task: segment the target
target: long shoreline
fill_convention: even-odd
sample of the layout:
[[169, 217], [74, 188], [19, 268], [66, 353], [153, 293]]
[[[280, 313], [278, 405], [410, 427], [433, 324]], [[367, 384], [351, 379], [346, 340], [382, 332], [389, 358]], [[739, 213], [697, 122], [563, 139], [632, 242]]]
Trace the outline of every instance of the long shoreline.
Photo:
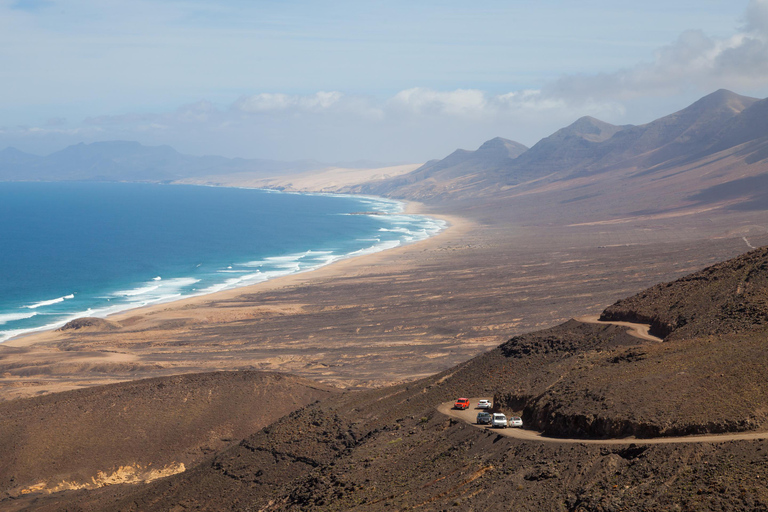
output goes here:
[[[320, 268], [230, 290], [127, 310], [106, 320], [86, 321], [72, 329], [42, 332], [0, 343], [0, 401], [143, 378], [215, 371], [254, 370], [290, 373], [345, 389], [366, 388], [408, 382], [455, 366], [508, 340], [512, 336], [558, 325], [574, 317], [596, 314], [618, 299], [660, 282], [669, 280], [743, 252], [742, 232], [730, 237], [680, 239], [679, 229], [649, 230], [642, 224], [627, 232], [626, 228], [575, 228], [558, 224], [530, 226], [514, 219], [498, 205], [419, 204], [405, 202], [407, 214], [423, 214], [450, 222], [448, 228], [432, 238], [375, 253], [337, 261]], [[714, 235], [734, 224], [729, 218], [707, 227]], [[618, 242], [605, 250], [606, 240]]]
[[[162, 303], [143, 306], [116, 313], [106, 318], [117, 321], [141, 313], [149, 314], [168, 309], [234, 299], [239, 296], [307, 283], [320, 278], [332, 277], [338, 274], [342, 274], [344, 269], [354, 265], [374, 263], [388, 257], [396, 255], [398, 251], [418, 245], [422, 247], [438, 239], [442, 241], [446, 234], [454, 234], [454, 228], [470, 222], [459, 217], [430, 213], [429, 216], [446, 222], [446, 227], [436, 234], [425, 239], [368, 254], [346, 257], [317, 268], [276, 277], [262, 282], [210, 293], [188, 297]], [[421, 207], [420, 203], [398, 200], [406, 206], [402, 214], [413, 215], [425, 215], [418, 211]]]
[[[381, 198], [376, 196], [359, 196], [352, 194], [340, 194], [324, 192], [295, 192], [291, 191], [286, 193], [302, 195], [313, 194], [347, 196], [402, 203], [403, 210], [394, 215], [421, 215], [445, 222], [445, 227], [437, 233], [427, 238], [370, 253], [353, 256], [344, 256], [337, 260], [319, 267], [279, 276], [260, 282], [202, 294], [130, 308], [100, 317], [111, 321], [118, 322], [136, 315], [154, 315], [161, 311], [184, 308], [192, 306], [200, 307], [208, 303], [230, 300], [242, 295], [257, 293], [286, 287], [306, 284], [318, 279], [344, 275], [344, 269], [354, 265], [366, 264], [370, 265], [396, 254], [404, 249], [417, 245], [424, 247], [438, 240], [443, 241], [447, 235], [452, 235], [462, 227], [472, 223], [465, 218], [444, 214], [431, 212], [427, 215], [423, 213], [423, 205], [416, 202], [398, 199]], [[44, 327], [20, 334], [0, 342], [0, 346], [13, 347], [27, 347], [39, 341], [49, 341], [62, 327], [58, 325], [54, 327]], [[232, 184], [223, 188], [249, 188]], [[88, 318], [87, 314], [75, 318]]]

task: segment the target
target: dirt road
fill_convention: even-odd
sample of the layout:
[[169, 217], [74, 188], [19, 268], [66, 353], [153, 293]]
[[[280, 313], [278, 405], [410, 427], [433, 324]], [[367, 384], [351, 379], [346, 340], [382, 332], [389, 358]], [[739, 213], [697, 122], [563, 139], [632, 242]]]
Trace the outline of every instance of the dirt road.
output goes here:
[[610, 324], [619, 326], [628, 327], [628, 333], [637, 338], [649, 341], [663, 342], [663, 339], [657, 337], [649, 334], [650, 326], [647, 324], [643, 324], [627, 322], [603, 321], [599, 321], [599, 316], [595, 315], [596, 316], [586, 316], [575, 318], [575, 320], [585, 323], [602, 324]]
[[[497, 433], [505, 436], [527, 441], [555, 443], [614, 445], [643, 444], [709, 443], [716, 443], [726, 441], [768, 439], [768, 432], [749, 432], [726, 434], [699, 435], [676, 437], [669, 437], [646, 439], [631, 438], [613, 439], [584, 439], [543, 437], [541, 433], [530, 430], [517, 428], [507, 428], [503, 429], [492, 429]], [[476, 425], [475, 420], [479, 410], [472, 407], [465, 410], [459, 410], [453, 409], [453, 402], [444, 402], [437, 407], [438, 412], [453, 418], [462, 420], [480, 429], [490, 429], [491, 427], [484, 425]], [[479, 398], [470, 398], [471, 404], [476, 404]]]

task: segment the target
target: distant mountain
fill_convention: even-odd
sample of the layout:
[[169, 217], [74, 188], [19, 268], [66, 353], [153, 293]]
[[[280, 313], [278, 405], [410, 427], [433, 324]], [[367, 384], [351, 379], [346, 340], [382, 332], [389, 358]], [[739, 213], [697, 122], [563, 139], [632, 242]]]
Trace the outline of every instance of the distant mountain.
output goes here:
[[15, 166], [29, 165], [31, 163], [41, 158], [40, 157], [23, 152], [11, 147], [10, 147], [0, 151], [0, 169]]
[[738, 95], [729, 91], [720, 90], [701, 99], [687, 108], [644, 125], [636, 126], [615, 126], [590, 117], [581, 118], [571, 125], [538, 142], [509, 168], [506, 175], [509, 182], [518, 182], [520, 178], [529, 179], [552, 173], [581, 174], [588, 172], [602, 172], [617, 168], [649, 168], [662, 163], [680, 162], [691, 156], [702, 156], [710, 146], [714, 145], [718, 135], [729, 122], [758, 100]]
[[625, 128], [600, 121], [591, 117], [582, 117], [568, 127], [559, 130], [552, 135], [538, 142], [528, 153], [512, 165], [516, 176], [535, 177], [536, 174], [578, 168], [602, 158], [609, 150], [603, 143]]
[[204, 156], [200, 157], [184, 155], [169, 146], [145, 146], [137, 142], [121, 141], [108, 141], [88, 144], [80, 143], [43, 157], [28, 154], [10, 147], [0, 152], [0, 181], [66, 180], [133, 181], [173, 181], [185, 178], [247, 172], [268, 176], [274, 176], [289, 172], [300, 172], [321, 167], [319, 163], [310, 161], [288, 162], [237, 158], [233, 159], [217, 156]]
[[765, 153], [765, 144], [768, 139], [768, 98], [752, 103], [738, 115], [725, 124], [718, 134], [716, 143], [710, 148], [711, 152], [722, 151], [729, 148], [745, 144], [751, 144], [747, 149], [750, 154], [746, 159], [751, 163], [764, 159], [767, 155]]
[[437, 194], [446, 189], [461, 187], [462, 183], [490, 172], [499, 171], [509, 168], [517, 157], [526, 152], [528, 148], [520, 143], [499, 137], [486, 141], [475, 151], [459, 149], [444, 159], [430, 161], [414, 171], [406, 175], [387, 180], [383, 188], [379, 188], [376, 193], [391, 191], [405, 191], [412, 187], [415, 193], [424, 193], [426, 188], [432, 193]]
[[516, 142], [498, 137], [484, 143], [476, 151], [469, 151], [461, 149], [457, 150], [443, 160], [428, 163], [413, 173], [425, 177], [439, 175], [443, 177], [455, 177], [462, 174], [467, 170], [485, 171], [504, 168], [510, 165], [514, 159], [529, 149], [525, 146]]
[[587, 210], [596, 216], [611, 212], [617, 214], [646, 214], [707, 204], [733, 208], [740, 204], [753, 208], [768, 208], [768, 196], [762, 186], [768, 179], [768, 101], [742, 96], [726, 90], [719, 90], [674, 113], [643, 125], [616, 126], [587, 116], [543, 139], [527, 150], [502, 152], [502, 139], [493, 139], [474, 152], [459, 150], [442, 160], [430, 162], [409, 174], [394, 179], [371, 183], [347, 190], [431, 202], [450, 199], [468, 204], [481, 198], [485, 202], [518, 196], [519, 212], [529, 211], [531, 215], [540, 215], [543, 205], [560, 205], [555, 209], [548, 207], [548, 211], [571, 217], [576, 209]]

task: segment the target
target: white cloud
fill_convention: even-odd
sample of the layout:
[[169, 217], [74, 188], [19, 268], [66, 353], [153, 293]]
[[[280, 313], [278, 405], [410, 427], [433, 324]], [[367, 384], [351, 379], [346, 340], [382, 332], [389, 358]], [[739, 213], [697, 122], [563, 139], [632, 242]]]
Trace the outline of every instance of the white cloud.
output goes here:
[[182, 152], [290, 160], [312, 158], [330, 162], [342, 160], [373, 159], [386, 162], [423, 161], [450, 153], [457, 147], [474, 148], [494, 136], [502, 136], [530, 144], [581, 115], [616, 115], [616, 104], [595, 102], [572, 109], [564, 99], [547, 97], [537, 90], [518, 91], [497, 95], [474, 89], [442, 91], [421, 87], [400, 91], [387, 98], [377, 100], [370, 97], [322, 91], [306, 95], [263, 93], [243, 97], [228, 106], [218, 107], [207, 101], [191, 103], [170, 112], [102, 116], [85, 119], [82, 132], [46, 129], [15, 131], [16, 138], [28, 141], [35, 138], [50, 145], [86, 141], [123, 139], [136, 140], [148, 145], [169, 144]]
[[642, 98], [670, 96], [688, 91], [710, 92], [719, 88], [738, 89], [764, 88], [768, 83], [768, 0], [751, 0], [746, 10], [745, 23], [740, 32], [728, 37], [712, 37], [699, 30], [689, 30], [682, 33], [676, 41], [657, 50], [651, 62], [642, 63], [611, 73], [592, 75], [571, 75], [565, 76], [542, 88], [544, 96], [562, 99], [571, 103], [596, 99], [621, 101]]
[[197, 101], [166, 112], [88, 117], [83, 123], [55, 121], [39, 127], [5, 128], [0, 146], [19, 144], [23, 150], [33, 147], [33, 140], [46, 141], [46, 149], [57, 149], [68, 143], [113, 139], [135, 139], [147, 144], [170, 144], [183, 152], [283, 159], [314, 158], [327, 161], [366, 158], [388, 161], [415, 161], [444, 156], [457, 147], [471, 149], [497, 135], [530, 145], [586, 114], [617, 124], [645, 122], [672, 111], [669, 106], [680, 108], [710, 92], [725, 87], [741, 93], [768, 88], [768, 0], [750, 0], [741, 27], [732, 35], [715, 37], [699, 30], [684, 31], [672, 43], [658, 48], [649, 60], [610, 72], [595, 74], [570, 74], [533, 88], [491, 92], [475, 88], [455, 88], [409, 87], [379, 98], [335, 90], [322, 90], [305, 94], [287, 94], [272, 86], [235, 100], [218, 98], [218, 105], [208, 101]]
[[242, 112], [251, 114], [275, 111], [294, 110], [310, 112], [321, 112], [329, 109], [337, 105], [345, 95], [337, 91], [328, 92], [320, 91], [311, 95], [290, 95], [279, 93], [261, 93], [256, 95], [244, 97], [235, 102], [233, 108]]
[[476, 116], [483, 113], [489, 104], [483, 91], [471, 89], [460, 89], [445, 92], [424, 88], [417, 87], [398, 92], [389, 102], [389, 105], [397, 109], [404, 109], [417, 114], [427, 114], [438, 115], [442, 114], [466, 116]]
[[768, 36], [768, 0], [751, 0], [747, 7], [745, 15], [745, 24], [743, 29], [745, 32], [764, 37]]

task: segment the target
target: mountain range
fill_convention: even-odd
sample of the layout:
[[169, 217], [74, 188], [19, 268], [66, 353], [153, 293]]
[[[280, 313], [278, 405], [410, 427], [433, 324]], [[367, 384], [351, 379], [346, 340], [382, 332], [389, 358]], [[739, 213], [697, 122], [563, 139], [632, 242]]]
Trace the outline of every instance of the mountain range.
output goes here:
[[673, 208], [697, 207], [703, 204], [752, 209], [768, 209], [768, 159], [768, 101], [742, 96], [726, 90], [718, 90], [684, 109], [646, 124], [617, 126], [589, 117], [583, 117], [527, 149], [522, 144], [499, 138], [488, 141], [475, 151], [458, 150], [442, 160], [432, 161], [408, 174], [347, 189], [351, 192], [385, 195], [428, 202], [484, 200], [535, 197], [527, 206], [559, 204], [569, 211], [588, 203], [604, 213], [610, 208], [613, 213], [663, 212]]
[[203, 156], [199, 157], [181, 154], [169, 146], [145, 146], [137, 142], [123, 141], [107, 141], [88, 144], [82, 143], [70, 146], [46, 156], [31, 155], [10, 147], [0, 151], [0, 181], [60, 181], [73, 180], [96, 181], [135, 181], [168, 182], [191, 177], [245, 172], [265, 176], [274, 176], [289, 172], [300, 172], [324, 166], [314, 161], [281, 162], [272, 160], [232, 158], [217, 156]]
[[[466, 212], [480, 200], [485, 204], [513, 199], [520, 207], [506, 210], [533, 219], [552, 214], [585, 222], [642, 215], [679, 215], [705, 208], [768, 210], [768, 101], [720, 90], [706, 96], [686, 108], [643, 125], [615, 125], [585, 116], [529, 147], [497, 136], [473, 151], [459, 149], [440, 160], [432, 160], [410, 172], [352, 180], [322, 189], [335, 192], [372, 194], [419, 201], [429, 204], [463, 205]], [[274, 184], [265, 178], [305, 176], [325, 166], [313, 161], [284, 162], [207, 156], [199, 157], [182, 155], [169, 146], [147, 147], [136, 142], [114, 141], [74, 145], [46, 156], [29, 155], [10, 147], [0, 152], [0, 181], [75, 180], [230, 183], [258, 183], [264, 187], [292, 188]]]

